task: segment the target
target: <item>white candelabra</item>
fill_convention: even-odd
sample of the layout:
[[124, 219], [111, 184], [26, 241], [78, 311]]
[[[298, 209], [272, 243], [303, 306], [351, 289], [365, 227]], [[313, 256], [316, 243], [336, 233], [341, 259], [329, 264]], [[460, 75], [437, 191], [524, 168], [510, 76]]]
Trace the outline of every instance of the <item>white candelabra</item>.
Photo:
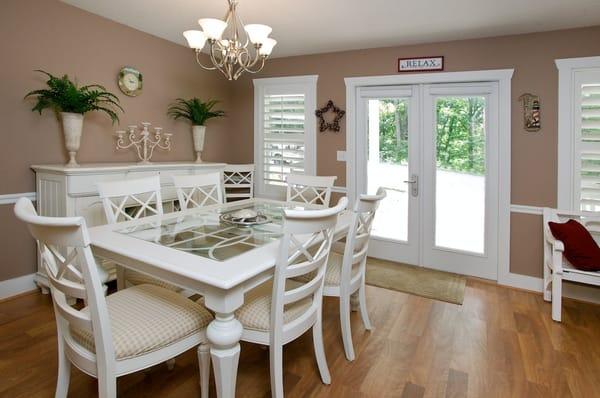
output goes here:
[[155, 127], [153, 137], [152, 139], [149, 129], [152, 123], [142, 122], [143, 128], [141, 132], [137, 133], [138, 127], [137, 125], [128, 126], [127, 137], [125, 130], [116, 131], [117, 138], [116, 149], [128, 149], [134, 146], [140, 159], [140, 164], [149, 164], [155, 148], [157, 147], [161, 149], [169, 151], [171, 148], [171, 133], [163, 133], [161, 127]]

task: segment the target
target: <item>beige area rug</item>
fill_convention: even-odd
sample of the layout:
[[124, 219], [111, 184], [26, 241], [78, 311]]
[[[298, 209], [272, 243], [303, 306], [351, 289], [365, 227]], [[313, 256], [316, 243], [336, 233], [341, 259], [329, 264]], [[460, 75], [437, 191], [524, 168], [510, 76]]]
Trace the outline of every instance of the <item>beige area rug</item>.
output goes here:
[[372, 258], [368, 258], [366, 276], [366, 284], [412, 294], [424, 297], [456, 304], [463, 304], [466, 282], [466, 278], [461, 275], [383, 260]]

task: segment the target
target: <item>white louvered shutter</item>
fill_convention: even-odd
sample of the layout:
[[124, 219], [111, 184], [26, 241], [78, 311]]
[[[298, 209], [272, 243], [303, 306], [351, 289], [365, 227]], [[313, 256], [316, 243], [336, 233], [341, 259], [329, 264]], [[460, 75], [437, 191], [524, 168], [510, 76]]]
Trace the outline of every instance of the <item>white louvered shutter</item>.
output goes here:
[[580, 85], [580, 141], [579, 145], [580, 151], [580, 181], [579, 185], [580, 191], [580, 209], [586, 211], [600, 211], [600, 81], [593, 83], [585, 83]]
[[292, 94], [264, 94], [263, 99], [263, 122], [262, 126], [263, 146], [263, 181], [265, 185], [285, 185], [287, 174], [305, 174], [305, 150], [306, 146], [305, 123], [306, 110], [304, 93]]

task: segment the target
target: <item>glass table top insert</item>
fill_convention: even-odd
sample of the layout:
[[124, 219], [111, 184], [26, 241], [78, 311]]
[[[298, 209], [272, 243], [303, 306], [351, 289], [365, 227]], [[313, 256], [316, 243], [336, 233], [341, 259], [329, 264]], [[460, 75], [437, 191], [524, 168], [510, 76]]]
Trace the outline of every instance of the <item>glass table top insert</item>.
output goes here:
[[[116, 232], [129, 236], [218, 261], [223, 261], [274, 241], [281, 238], [283, 208], [300, 208], [296, 205], [254, 202], [255, 203], [190, 214], [183, 214], [179, 217], [164, 218], [161, 223], [151, 222], [119, 230]], [[270, 222], [263, 224], [251, 226], [238, 226], [222, 221], [219, 216], [242, 209], [251, 209], [270, 218]]]

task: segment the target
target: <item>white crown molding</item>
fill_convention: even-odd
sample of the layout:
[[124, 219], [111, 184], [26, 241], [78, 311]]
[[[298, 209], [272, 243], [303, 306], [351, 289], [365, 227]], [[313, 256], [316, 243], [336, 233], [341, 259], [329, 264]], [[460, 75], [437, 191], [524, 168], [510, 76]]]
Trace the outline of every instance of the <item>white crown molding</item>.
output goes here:
[[27, 292], [35, 290], [37, 287], [35, 283], [35, 273], [30, 274], [15, 278], [2, 281], [0, 281], [0, 300], [1, 300], [17, 295]]
[[0, 195], [0, 205], [12, 204], [16, 203], [16, 202], [19, 198], [24, 197], [28, 198], [32, 201], [36, 201], [36, 192], [27, 192], [23, 193], [18, 193], [6, 194]]
[[526, 214], [541, 215], [543, 214], [543, 207], [533, 206], [515, 204], [511, 204], [511, 212], [516, 213]]

